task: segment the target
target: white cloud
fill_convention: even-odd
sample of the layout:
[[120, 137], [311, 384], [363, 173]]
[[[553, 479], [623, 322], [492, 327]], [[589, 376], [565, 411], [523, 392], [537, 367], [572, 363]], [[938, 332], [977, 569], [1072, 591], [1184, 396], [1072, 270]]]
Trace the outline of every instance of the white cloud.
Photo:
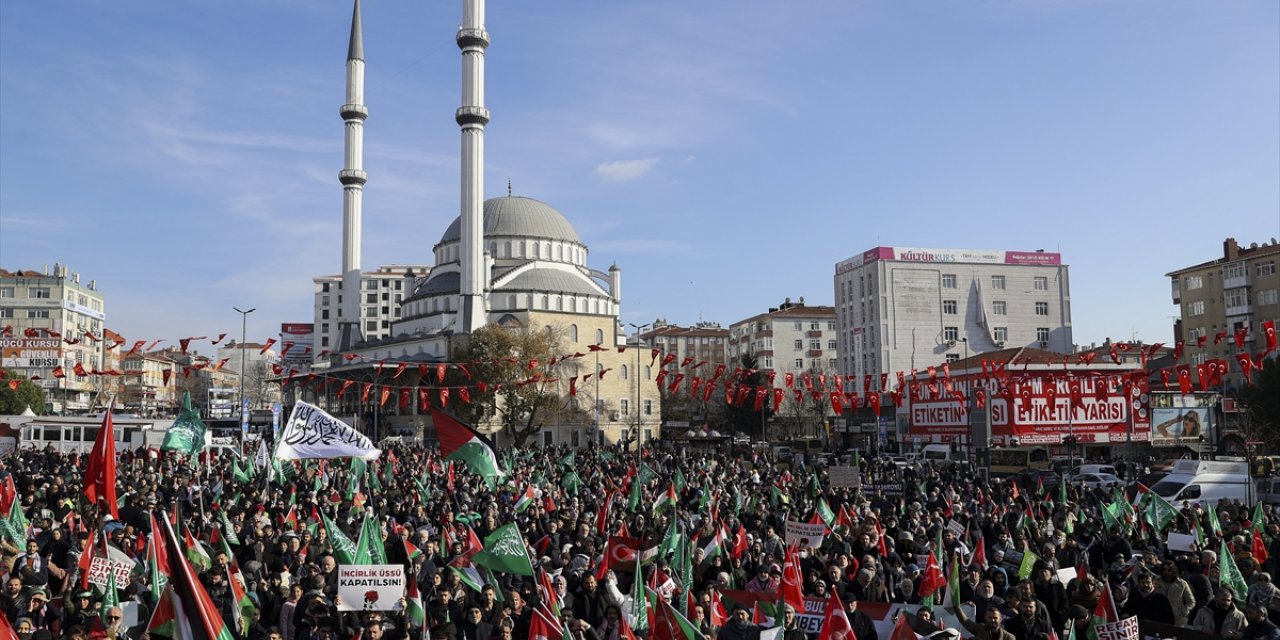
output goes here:
[[609, 162], [598, 165], [593, 172], [596, 176], [609, 181], [623, 182], [637, 179], [653, 171], [660, 161], [658, 157], [647, 158]]

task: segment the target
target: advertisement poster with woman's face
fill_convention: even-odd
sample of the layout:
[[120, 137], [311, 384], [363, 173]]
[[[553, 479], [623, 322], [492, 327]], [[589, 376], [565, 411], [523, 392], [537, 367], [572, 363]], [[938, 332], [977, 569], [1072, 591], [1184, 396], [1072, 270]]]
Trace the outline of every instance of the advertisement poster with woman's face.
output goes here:
[[1181, 446], [1211, 440], [1211, 416], [1209, 407], [1192, 407], [1188, 408], [1153, 408], [1152, 439], [1154, 446]]

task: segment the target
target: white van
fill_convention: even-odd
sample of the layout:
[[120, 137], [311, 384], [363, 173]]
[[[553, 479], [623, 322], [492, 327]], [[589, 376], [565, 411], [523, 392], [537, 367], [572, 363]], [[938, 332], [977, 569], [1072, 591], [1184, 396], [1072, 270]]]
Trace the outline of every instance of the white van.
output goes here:
[[1180, 509], [1197, 504], [1213, 506], [1224, 500], [1237, 500], [1247, 505], [1254, 501], [1251, 489], [1251, 479], [1248, 475], [1226, 474], [1201, 474], [1192, 478], [1170, 501], [1174, 507]]
[[942, 444], [930, 444], [923, 446], [919, 455], [922, 459], [943, 467], [951, 465], [956, 461], [950, 445]]

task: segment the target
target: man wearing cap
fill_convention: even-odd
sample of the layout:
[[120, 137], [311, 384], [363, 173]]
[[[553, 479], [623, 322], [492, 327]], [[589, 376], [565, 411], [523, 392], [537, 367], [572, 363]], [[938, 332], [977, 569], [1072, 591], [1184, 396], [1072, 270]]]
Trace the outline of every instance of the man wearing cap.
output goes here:
[[32, 591], [28, 601], [26, 610], [22, 615], [32, 620], [35, 629], [48, 629], [53, 622], [58, 619], [58, 612], [47, 604], [50, 598], [48, 592], [41, 586]]
[[93, 620], [98, 617], [98, 613], [92, 604], [93, 595], [91, 591], [83, 591], [76, 594], [75, 600], [68, 599], [68, 605], [64, 614], [64, 626], [79, 625], [89, 628]]
[[715, 640], [760, 640], [760, 626], [750, 623], [750, 612], [743, 604], [735, 604], [731, 615], [727, 623], [720, 629]]

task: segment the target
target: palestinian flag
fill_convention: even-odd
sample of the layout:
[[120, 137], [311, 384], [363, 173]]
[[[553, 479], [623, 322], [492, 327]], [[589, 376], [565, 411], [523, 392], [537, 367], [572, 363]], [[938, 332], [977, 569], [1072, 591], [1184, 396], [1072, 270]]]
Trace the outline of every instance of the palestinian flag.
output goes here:
[[419, 548], [407, 539], [403, 539], [403, 543], [406, 556], [410, 562], [423, 554], [423, 553]]
[[[150, 519], [151, 531], [148, 537], [147, 564], [149, 575], [149, 586], [151, 593], [156, 594], [161, 593], [162, 589], [168, 584], [171, 571], [168, 557], [165, 551], [165, 547], [159, 537], [159, 525], [153, 514], [149, 514]], [[90, 540], [90, 549], [93, 544]]]
[[703, 562], [710, 562], [711, 558], [720, 555], [724, 553], [724, 533], [722, 528], [717, 528], [715, 533], [704, 548], [704, 555]]
[[406, 606], [404, 613], [409, 630], [418, 629], [423, 629], [425, 626], [425, 610], [421, 596], [418, 590], [416, 579], [411, 579], [407, 581]]
[[200, 572], [208, 571], [212, 565], [212, 561], [204, 547], [204, 545], [194, 538], [184, 524], [181, 527], [184, 542], [185, 552], [185, 556], [190, 563]]
[[654, 504], [653, 510], [655, 514], [659, 513], [668, 508], [674, 508], [677, 503], [677, 496], [674, 483], [669, 485], [668, 489], [658, 497]]
[[184, 552], [168, 521], [161, 518], [166, 556], [172, 560], [172, 579], [167, 590], [172, 596], [167, 599], [170, 604], [160, 606], [152, 619], [151, 629], [170, 625], [176, 630], [172, 637], [188, 640], [234, 640], [233, 632], [225, 624], [216, 606], [197, 577], [195, 569], [185, 558]]
[[514, 508], [517, 513], [522, 513], [536, 503], [537, 499], [535, 490], [533, 485], [530, 483], [515, 504]]
[[431, 406], [431, 413], [442, 455], [445, 459], [460, 461], [467, 465], [472, 472], [484, 479], [491, 489], [496, 488], [496, 480], [503, 475], [498, 463], [493, 445], [470, 427], [436, 407]]

